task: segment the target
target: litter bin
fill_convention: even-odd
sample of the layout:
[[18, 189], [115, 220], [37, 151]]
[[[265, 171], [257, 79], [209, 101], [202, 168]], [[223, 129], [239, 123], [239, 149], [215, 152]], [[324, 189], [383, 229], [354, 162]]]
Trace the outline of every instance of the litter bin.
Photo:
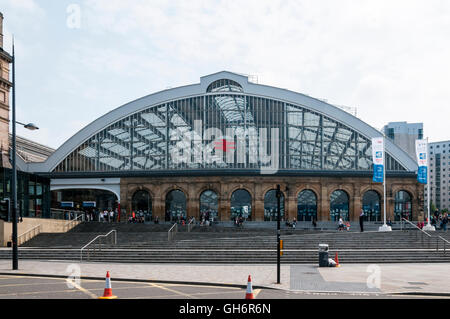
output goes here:
[[329, 252], [329, 248], [328, 244], [319, 244], [319, 267], [328, 267]]

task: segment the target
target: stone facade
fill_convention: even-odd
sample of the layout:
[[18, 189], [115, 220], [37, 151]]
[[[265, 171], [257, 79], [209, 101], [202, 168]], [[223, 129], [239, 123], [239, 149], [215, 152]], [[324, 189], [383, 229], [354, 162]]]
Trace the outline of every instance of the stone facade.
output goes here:
[[[285, 204], [286, 218], [291, 220], [297, 217], [297, 202], [298, 194], [304, 190], [312, 190], [316, 195], [317, 199], [318, 221], [330, 221], [330, 195], [337, 190], [344, 190], [349, 196], [349, 216], [352, 221], [358, 220], [364, 194], [370, 190], [376, 191], [380, 196], [381, 211], [383, 212], [384, 201], [383, 196], [383, 184], [374, 184], [370, 178], [350, 177], [337, 178], [333, 177], [284, 177], [268, 176], [246, 177], [232, 177], [213, 176], [209, 177], [124, 178], [121, 179], [121, 207], [129, 214], [132, 209], [132, 197], [138, 190], [147, 190], [151, 197], [153, 218], [157, 216], [164, 221], [165, 213], [165, 200], [168, 193], [173, 190], [180, 190], [185, 193], [187, 204], [187, 216], [199, 217], [200, 195], [206, 190], [213, 190], [218, 194], [219, 214], [219, 219], [223, 221], [230, 220], [231, 206], [231, 197], [234, 191], [241, 189], [247, 190], [252, 195], [252, 221], [264, 221], [264, 198], [266, 193], [280, 185], [285, 197]], [[394, 220], [394, 210], [395, 194], [402, 190], [408, 192], [412, 198], [412, 219], [416, 220], [420, 211], [423, 210], [423, 187], [413, 178], [389, 178], [386, 185], [387, 201], [387, 218]]]
[[10, 65], [12, 62], [12, 57], [8, 53], [3, 50], [3, 16], [0, 12], [0, 147], [1, 151], [2, 161], [1, 165], [4, 167], [11, 167], [8, 159], [9, 149], [9, 121], [10, 123], [9, 114], [10, 110], [9, 106], [10, 100], [10, 90], [13, 84], [9, 81], [10, 75]]

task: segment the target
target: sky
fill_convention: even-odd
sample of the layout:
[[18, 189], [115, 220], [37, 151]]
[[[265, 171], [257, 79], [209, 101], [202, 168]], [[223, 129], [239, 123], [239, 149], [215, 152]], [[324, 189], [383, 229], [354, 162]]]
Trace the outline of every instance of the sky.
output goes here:
[[450, 140], [450, 1], [446, 0], [357, 0], [238, 0], [126, 0], [0, 0], [0, 10], [4, 15], [5, 50], [11, 52], [12, 34], [15, 40], [17, 97], [17, 121], [37, 124], [41, 130], [31, 131], [18, 127], [17, 134], [56, 149], [86, 125], [108, 112], [138, 98], [172, 87], [199, 83], [200, 77], [224, 70], [257, 76], [258, 83], [284, 88], [326, 100], [330, 103], [357, 108], [357, 117], [379, 130], [390, 121], [424, 122], [424, 134], [431, 142]]

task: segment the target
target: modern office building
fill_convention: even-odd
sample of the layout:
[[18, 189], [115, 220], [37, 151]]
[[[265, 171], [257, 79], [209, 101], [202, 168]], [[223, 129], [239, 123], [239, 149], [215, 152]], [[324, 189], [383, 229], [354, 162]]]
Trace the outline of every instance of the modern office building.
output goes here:
[[430, 194], [431, 202], [435, 205], [437, 209], [441, 210], [450, 208], [450, 141], [429, 143], [430, 165]]
[[392, 141], [406, 152], [413, 158], [416, 159], [416, 139], [423, 139], [423, 123], [392, 122], [391, 122], [384, 126], [382, 130], [386, 137], [390, 138]]
[[[313, 217], [320, 221], [336, 220], [340, 217], [350, 220], [357, 220], [363, 207], [369, 219], [380, 221], [383, 208], [383, 186], [372, 182], [373, 171], [371, 138], [382, 136], [380, 132], [361, 120], [339, 108], [325, 102], [293, 91], [253, 83], [245, 76], [230, 72], [219, 72], [201, 78], [199, 83], [171, 89], [149, 95], [126, 104], [102, 116], [78, 132], [58, 149], [44, 163], [19, 163], [29, 172], [51, 179], [52, 205], [57, 208], [68, 202], [79, 208], [92, 206], [93, 201], [98, 208], [119, 208], [122, 218], [134, 211], [144, 211], [148, 220], [157, 216], [161, 220], [174, 220], [186, 215], [198, 217], [206, 211], [217, 220], [228, 221], [240, 215], [251, 221], [266, 221], [274, 218], [276, 207], [275, 188], [281, 184], [282, 196], [282, 214], [284, 218], [310, 221]], [[417, 165], [414, 159], [391, 141], [386, 140], [387, 178], [387, 217], [399, 220], [401, 215], [414, 220], [423, 206], [423, 188], [417, 181]]]

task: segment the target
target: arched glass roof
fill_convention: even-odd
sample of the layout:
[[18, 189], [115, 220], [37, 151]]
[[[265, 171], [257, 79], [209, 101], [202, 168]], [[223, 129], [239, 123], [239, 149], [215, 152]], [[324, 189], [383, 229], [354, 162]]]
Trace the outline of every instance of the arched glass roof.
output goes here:
[[[159, 92], [129, 103], [104, 115], [73, 136], [44, 163], [30, 165], [31, 171], [64, 173], [79, 172], [162, 171], [167, 170], [174, 171], [215, 169], [236, 170], [259, 170], [269, 167], [279, 170], [370, 171], [372, 167], [371, 138], [382, 134], [355, 117], [333, 106], [313, 98], [287, 90], [250, 83], [247, 78], [230, 72], [221, 72], [200, 79], [202, 83]], [[402, 150], [387, 139], [387, 171], [415, 171], [418, 165]]]
[[[334, 170], [371, 170], [372, 164], [371, 141], [363, 135], [341, 123], [300, 106], [276, 100], [242, 94], [217, 93], [172, 101], [148, 108], [119, 120], [100, 131], [79, 146], [56, 167], [55, 172], [94, 171], [202, 169], [207, 168], [250, 169], [259, 169], [275, 162], [279, 169]], [[403, 171], [406, 169], [388, 155], [388, 170]], [[277, 158], [270, 157], [273, 153], [277, 153]]]

